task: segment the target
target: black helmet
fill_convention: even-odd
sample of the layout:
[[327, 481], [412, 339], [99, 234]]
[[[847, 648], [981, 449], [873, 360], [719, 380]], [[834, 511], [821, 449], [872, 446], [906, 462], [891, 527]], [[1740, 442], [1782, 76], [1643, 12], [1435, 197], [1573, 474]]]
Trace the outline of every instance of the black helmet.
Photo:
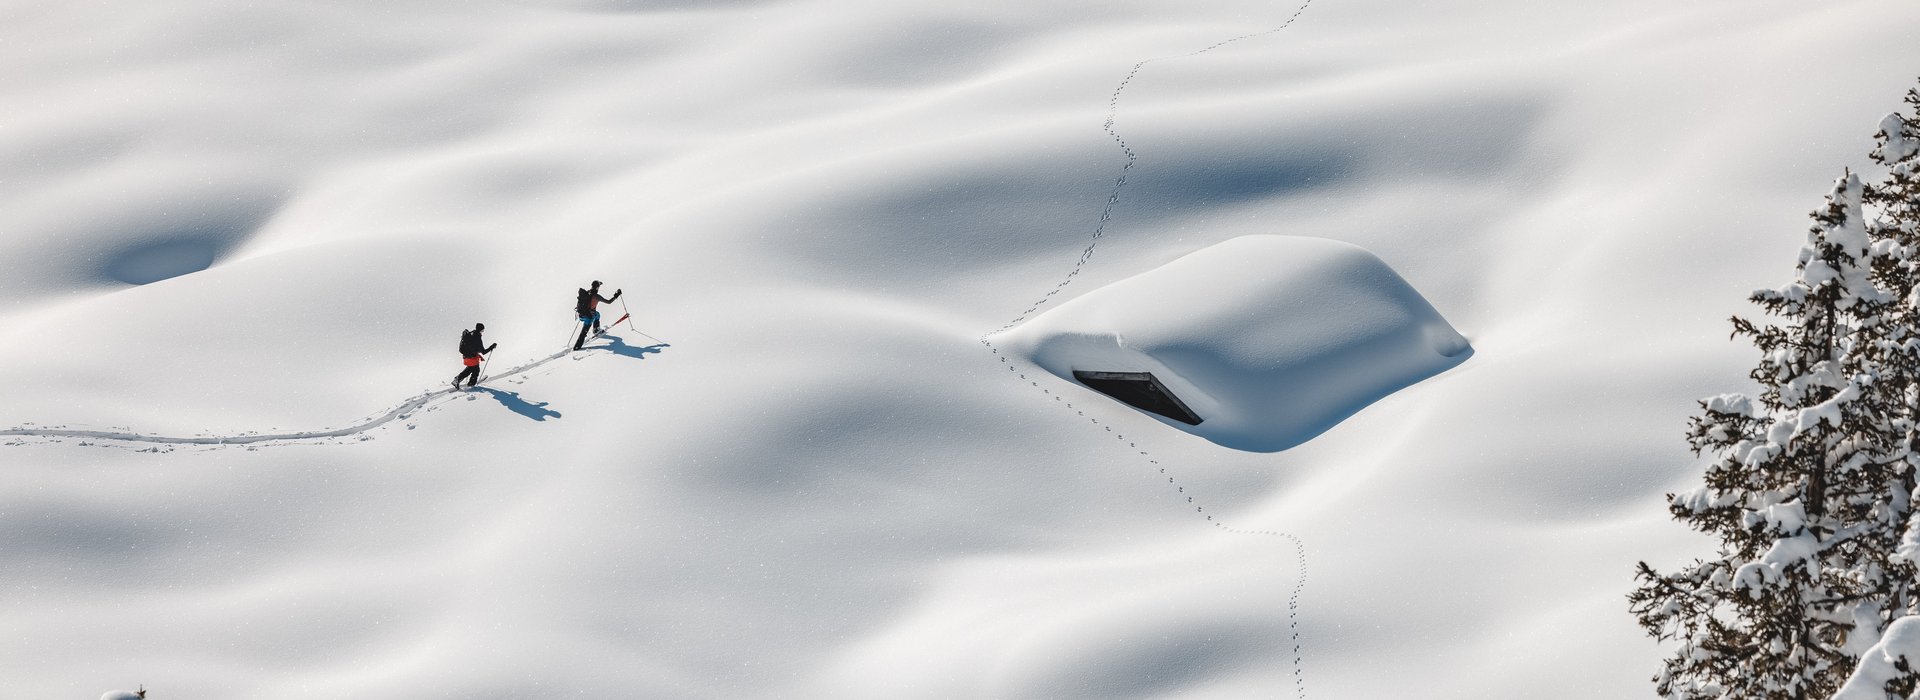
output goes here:
[[597, 288], [602, 285], [602, 281], [596, 280], [591, 283], [590, 287]]
[[476, 323], [475, 330], [478, 331], [483, 331], [485, 328], [484, 323]]

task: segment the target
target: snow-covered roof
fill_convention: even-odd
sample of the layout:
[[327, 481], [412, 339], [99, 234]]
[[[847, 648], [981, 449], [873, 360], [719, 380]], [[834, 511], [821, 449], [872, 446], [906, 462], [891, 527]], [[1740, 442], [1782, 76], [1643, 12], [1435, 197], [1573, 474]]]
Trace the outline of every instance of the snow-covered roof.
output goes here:
[[1377, 256], [1352, 244], [1317, 238], [1259, 235], [1229, 240], [1071, 300], [995, 338], [994, 343], [1071, 382], [1078, 372], [1149, 373], [1201, 420], [1194, 425], [1151, 411], [1147, 412], [1171, 426], [1231, 448], [1263, 452], [1281, 451], [1313, 438], [1377, 400], [1467, 360], [1472, 346], [1412, 287]]

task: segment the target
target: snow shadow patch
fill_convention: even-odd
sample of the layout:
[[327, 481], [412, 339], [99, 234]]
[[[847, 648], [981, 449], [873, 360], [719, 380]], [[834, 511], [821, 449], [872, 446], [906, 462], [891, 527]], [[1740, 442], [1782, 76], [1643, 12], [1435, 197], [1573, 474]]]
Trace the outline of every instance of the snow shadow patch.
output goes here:
[[1115, 639], [1103, 645], [1071, 654], [1044, 679], [1019, 693], [1018, 697], [1064, 699], [1105, 700], [1163, 697], [1201, 686], [1227, 670], [1242, 667], [1270, 654], [1279, 643], [1271, 628], [1251, 622], [1222, 621], [1183, 630], [1152, 630], [1159, 633], [1130, 639]]
[[893, 273], [920, 277], [924, 268], [943, 269], [959, 265], [993, 266], [1053, 250], [1061, 241], [1030, 234], [1035, 228], [1080, 231], [1088, 210], [1098, 212], [1106, 178], [1087, 177], [1014, 162], [1001, 169], [905, 182], [891, 191], [861, 193], [805, 227], [833, 235], [807, 239], [802, 254], [843, 265], [848, 261], [887, 261], [881, 265]]
[[662, 343], [646, 346], [635, 346], [625, 343], [621, 337], [609, 333], [601, 337], [608, 340], [609, 344], [598, 347], [616, 355], [638, 359], [644, 359], [647, 355], [661, 352], [670, 345]]
[[521, 397], [517, 392], [506, 391], [490, 387], [479, 387], [480, 390], [488, 393], [496, 400], [509, 410], [538, 422], [544, 422], [549, 418], [558, 419], [562, 418], [562, 413], [548, 408], [550, 402], [530, 402]]
[[[1096, 228], [1121, 168], [1108, 143], [1082, 153], [1068, 153], [1052, 158], [1017, 158], [963, 171], [901, 177], [875, 188], [856, 192], [794, 223], [795, 236], [783, 240], [792, 254], [851, 283], [897, 290], [928, 290], [929, 281], [957, 271], [995, 270], [1037, 259], [1055, 259], [1080, 253]], [[1365, 169], [1362, 153], [1332, 145], [1312, 144], [1284, 149], [1234, 151], [1225, 145], [1200, 154], [1165, 148], [1175, 156], [1142, 162], [1129, 173], [1130, 183], [1118, 196], [1128, 225], [1161, 226], [1179, 219], [1266, 202], [1305, 197], [1347, 185]]]
[[191, 214], [176, 223], [122, 238], [98, 256], [100, 277], [131, 285], [145, 285], [206, 270], [248, 238], [262, 226], [277, 208], [277, 201], [257, 200], [250, 203]]
[[137, 245], [117, 252], [105, 263], [104, 274], [114, 280], [133, 285], [144, 285], [209, 269], [220, 253], [219, 246], [208, 240], [181, 239], [160, 241]]
[[565, 4], [579, 11], [610, 13], [643, 13], [693, 11], [708, 11], [747, 8], [768, 4], [768, 0], [575, 0]]
[[841, 43], [825, 70], [859, 84], [889, 86], [922, 86], [930, 83], [953, 82], [984, 71], [1010, 49], [1019, 37], [1016, 31], [1002, 25], [967, 21], [936, 21], [907, 26], [877, 26], [861, 41]]
[[46, 567], [63, 569], [71, 575], [91, 578], [135, 571], [157, 552], [167, 552], [183, 540], [175, 530], [153, 527], [145, 523], [134, 513], [105, 508], [93, 509], [46, 503], [15, 503], [8, 512], [0, 515], [0, 548], [9, 553], [10, 566], [20, 569]]
[[1232, 206], [1271, 198], [1297, 195], [1343, 183], [1359, 170], [1358, 157], [1346, 152], [1327, 150], [1278, 156], [1221, 154], [1215, 159], [1186, 158], [1171, 162], [1149, 164], [1151, 170], [1140, 189], [1121, 195], [1142, 210], [1135, 216], [1177, 215], [1187, 208]]

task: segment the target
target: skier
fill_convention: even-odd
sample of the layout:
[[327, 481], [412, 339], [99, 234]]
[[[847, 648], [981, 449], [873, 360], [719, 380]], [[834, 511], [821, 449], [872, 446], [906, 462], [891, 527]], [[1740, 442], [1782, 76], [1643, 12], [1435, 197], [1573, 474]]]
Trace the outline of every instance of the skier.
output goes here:
[[457, 391], [462, 380], [467, 378], [469, 389], [476, 385], [479, 378], [482, 356], [491, 353], [497, 346], [497, 342], [491, 346], [486, 346], [482, 337], [484, 323], [476, 323], [475, 329], [462, 331], [459, 348], [465, 367], [452, 381], [453, 386]]
[[576, 313], [582, 324], [582, 331], [573, 346], [573, 350], [580, 350], [591, 334], [597, 334], [603, 331], [600, 322], [600, 313], [596, 310], [599, 303], [610, 303], [620, 297], [624, 290], [617, 289], [613, 297], [609, 298], [600, 296], [598, 291], [602, 282], [595, 279], [588, 288], [578, 290]]

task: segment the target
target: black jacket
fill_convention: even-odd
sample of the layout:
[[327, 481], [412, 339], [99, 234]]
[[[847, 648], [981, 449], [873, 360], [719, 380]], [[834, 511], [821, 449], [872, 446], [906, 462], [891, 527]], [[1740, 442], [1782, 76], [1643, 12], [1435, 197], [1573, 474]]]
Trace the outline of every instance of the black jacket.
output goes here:
[[493, 348], [485, 346], [481, 331], [469, 330], [463, 330], [459, 350], [463, 357], [472, 357], [491, 352]]
[[579, 316], [584, 317], [592, 313], [599, 303], [610, 303], [620, 297], [620, 291], [611, 298], [603, 297], [588, 289], [582, 288], [578, 290], [576, 312]]

